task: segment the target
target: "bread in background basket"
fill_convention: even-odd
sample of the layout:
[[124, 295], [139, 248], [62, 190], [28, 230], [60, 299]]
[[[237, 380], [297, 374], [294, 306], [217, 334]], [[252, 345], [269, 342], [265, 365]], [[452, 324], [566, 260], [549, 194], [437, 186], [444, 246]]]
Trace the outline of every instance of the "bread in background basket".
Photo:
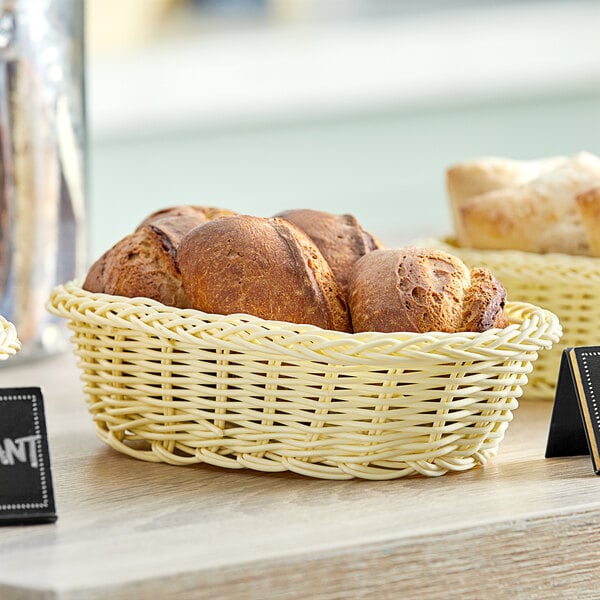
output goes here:
[[454, 220], [455, 235], [446, 239], [429, 239], [421, 242], [454, 254], [467, 264], [487, 267], [503, 283], [511, 300], [531, 303], [550, 310], [558, 316], [563, 326], [564, 335], [551, 351], [543, 354], [538, 361], [527, 388], [527, 396], [550, 400], [554, 397], [561, 354], [565, 347], [599, 345], [600, 341], [600, 311], [597, 304], [600, 293], [600, 249], [600, 158], [585, 152], [571, 157], [553, 157], [530, 161], [521, 161], [497, 157], [482, 157], [455, 164], [447, 170], [448, 196]]
[[13, 324], [0, 315], [0, 361], [6, 360], [12, 355], [16, 354], [20, 349], [20, 343], [18, 339], [16, 330]]
[[469, 248], [505, 250], [509, 249], [543, 253], [556, 252], [577, 255], [598, 255], [598, 229], [600, 225], [600, 193], [591, 192], [600, 186], [600, 158], [586, 151], [571, 157], [554, 157], [531, 161], [520, 161], [497, 157], [485, 157], [452, 165], [447, 172], [448, 194], [454, 220], [457, 245]]
[[[483, 464], [496, 453], [538, 355], [560, 339], [561, 328], [556, 315], [531, 305], [495, 301], [496, 314], [505, 317], [504, 327], [489, 326], [485, 331], [373, 332], [350, 333], [308, 324], [262, 318], [247, 314], [216, 314], [196, 309], [173, 307], [149, 298], [134, 298], [85, 290], [73, 281], [55, 289], [47, 305], [50, 311], [68, 320], [82, 373], [87, 402], [99, 437], [118, 451], [143, 460], [180, 465], [206, 463], [228, 468], [249, 468], [265, 472], [288, 471], [327, 479], [392, 479], [414, 474], [435, 476]], [[443, 303], [454, 302], [441, 292], [449, 280], [463, 284], [449, 293], [459, 297], [471, 284], [470, 272], [455, 259], [440, 263], [436, 250], [417, 265], [429, 274], [433, 290], [412, 284], [411, 289]], [[302, 257], [301, 271], [310, 277], [315, 250], [288, 237], [291, 255]], [[474, 307], [468, 303], [453, 311], [462, 324], [465, 308], [470, 315]], [[382, 249], [367, 253], [355, 262], [366, 261]], [[308, 296], [300, 289], [302, 301]]]

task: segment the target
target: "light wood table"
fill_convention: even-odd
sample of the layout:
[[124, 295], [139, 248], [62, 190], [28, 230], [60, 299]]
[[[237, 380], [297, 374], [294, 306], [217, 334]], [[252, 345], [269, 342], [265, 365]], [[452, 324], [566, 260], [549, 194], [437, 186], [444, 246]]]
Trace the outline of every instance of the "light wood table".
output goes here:
[[594, 475], [589, 457], [543, 459], [552, 403], [522, 401], [496, 459], [483, 468], [433, 479], [413, 478], [382, 482], [317, 480], [297, 475], [225, 470], [209, 466], [179, 467], [146, 463], [116, 453], [96, 439], [86, 409], [74, 359], [66, 354], [40, 362], [0, 368], [0, 387], [40, 385], [45, 396], [58, 519], [54, 524], [0, 528], [0, 599], [54, 599], [211, 598], [259, 599], [440, 598], [600, 598], [600, 479]]

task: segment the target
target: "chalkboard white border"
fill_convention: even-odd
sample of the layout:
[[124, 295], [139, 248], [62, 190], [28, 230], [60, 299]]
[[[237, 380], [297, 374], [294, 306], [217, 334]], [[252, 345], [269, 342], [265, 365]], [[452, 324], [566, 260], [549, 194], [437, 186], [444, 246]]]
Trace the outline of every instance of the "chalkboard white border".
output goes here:
[[[600, 356], [600, 351], [581, 351], [576, 354], [574, 348], [570, 353], [570, 358], [574, 367], [576, 367], [577, 356], [580, 358], [583, 369], [583, 379], [580, 372], [577, 368], [573, 369], [577, 386], [579, 390], [580, 403], [587, 430], [589, 433], [590, 448], [596, 468], [600, 468], [600, 454], [593, 431], [592, 420], [594, 420], [598, 430], [600, 430], [600, 411], [597, 399], [591, 378], [590, 371], [587, 359], [588, 356]], [[585, 402], [586, 396], [590, 402]], [[593, 412], [590, 412], [590, 407]]]
[[39, 398], [33, 394], [23, 394], [17, 393], [17, 394], [5, 396], [0, 396], [0, 401], [31, 401], [35, 435], [39, 436], [36, 442], [36, 449], [39, 467], [40, 467], [40, 479], [42, 494], [42, 502], [32, 503], [4, 504], [0, 504], [0, 510], [21, 510], [45, 508], [49, 508], [49, 491], [44, 460], [44, 455], [42, 449], [43, 439], [40, 418], [40, 408], [38, 405]]

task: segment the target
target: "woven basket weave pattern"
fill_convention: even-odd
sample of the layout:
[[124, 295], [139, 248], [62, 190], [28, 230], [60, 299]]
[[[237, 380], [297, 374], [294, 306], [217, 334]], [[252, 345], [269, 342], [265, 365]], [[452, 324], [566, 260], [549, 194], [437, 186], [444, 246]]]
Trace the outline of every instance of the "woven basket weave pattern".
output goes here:
[[597, 345], [599, 341], [600, 313], [598, 302], [600, 295], [600, 259], [588, 257], [559, 254], [543, 255], [517, 251], [498, 251], [466, 249], [458, 247], [449, 240], [428, 240], [425, 244], [443, 249], [462, 259], [468, 266], [487, 266], [502, 282], [507, 290], [509, 300], [525, 302], [545, 308], [558, 316], [563, 327], [564, 335], [551, 351], [541, 354], [527, 387], [527, 396], [547, 400], [553, 400], [562, 351], [569, 347]]
[[441, 475], [450, 470], [465, 470], [482, 463], [495, 454], [539, 350], [550, 347], [560, 337], [560, 326], [554, 314], [521, 303], [510, 307], [513, 324], [504, 330], [458, 334], [345, 334], [302, 325], [266, 321], [245, 315], [221, 316], [171, 308], [146, 299], [128, 299], [89, 293], [72, 283], [54, 290], [48, 310], [69, 319], [89, 406], [100, 438], [115, 449], [140, 459], [175, 464], [207, 463], [229, 468], [250, 468], [268, 472], [289, 470], [311, 476], [335, 479], [358, 477], [374, 479], [394, 478], [412, 474]]
[[16, 354], [20, 348], [20, 343], [17, 337], [16, 329], [13, 324], [0, 315], [0, 360], [5, 360], [10, 356]]

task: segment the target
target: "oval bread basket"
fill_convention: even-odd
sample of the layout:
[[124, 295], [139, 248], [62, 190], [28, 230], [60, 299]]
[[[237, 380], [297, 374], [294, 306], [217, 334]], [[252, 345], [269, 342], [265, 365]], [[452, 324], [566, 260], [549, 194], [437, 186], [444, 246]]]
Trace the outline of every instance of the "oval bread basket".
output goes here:
[[88, 293], [73, 282], [55, 289], [48, 303], [48, 310], [69, 320], [88, 404], [99, 437], [114, 449], [139, 459], [181, 465], [203, 462], [228, 468], [247, 468], [270, 472], [288, 470], [310, 476], [333, 479], [390, 479], [415, 474], [430, 476], [468, 469], [485, 462], [496, 453], [539, 351], [548, 349], [561, 337], [561, 325], [554, 314], [528, 304], [510, 304], [511, 325], [507, 329], [455, 334], [371, 333], [350, 334], [323, 330], [318, 327], [262, 320], [248, 315], [211, 315], [197, 311], [171, 308], [154, 301]]
[[16, 354], [20, 349], [20, 343], [17, 336], [16, 330], [13, 324], [0, 315], [0, 361], [8, 359], [12, 355]]
[[541, 355], [530, 378], [527, 388], [527, 397], [549, 400], [554, 398], [562, 351], [567, 347], [594, 346], [600, 344], [600, 312], [598, 305], [600, 294], [600, 259], [586, 256], [572, 256], [558, 253], [538, 254], [514, 250], [498, 251], [461, 248], [450, 239], [440, 240], [427, 240], [422, 244], [444, 250], [460, 258], [470, 267], [483, 266], [490, 269], [506, 288], [509, 300], [531, 303], [549, 310], [558, 316], [565, 332], [559, 343], [555, 344], [552, 350]]

